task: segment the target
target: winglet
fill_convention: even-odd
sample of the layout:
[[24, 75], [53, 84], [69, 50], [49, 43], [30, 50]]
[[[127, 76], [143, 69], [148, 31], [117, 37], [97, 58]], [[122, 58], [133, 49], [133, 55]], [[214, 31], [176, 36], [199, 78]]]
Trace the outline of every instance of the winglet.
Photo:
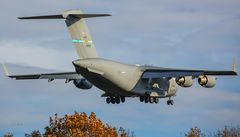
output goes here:
[[235, 58], [233, 61], [232, 67], [232, 71], [236, 72], [237, 74], [237, 62]]
[[6, 66], [6, 65], [2, 63], [3, 68], [4, 70], [5, 76], [9, 76], [10, 75], [9, 71]]

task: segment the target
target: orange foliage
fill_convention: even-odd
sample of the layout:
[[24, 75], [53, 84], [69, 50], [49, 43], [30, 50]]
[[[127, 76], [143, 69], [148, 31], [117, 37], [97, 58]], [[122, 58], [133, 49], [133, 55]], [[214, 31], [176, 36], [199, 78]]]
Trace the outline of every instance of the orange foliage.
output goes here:
[[200, 128], [196, 127], [192, 128], [191, 128], [189, 132], [186, 134], [184, 135], [187, 137], [196, 137], [205, 136], [201, 134], [201, 132]]
[[129, 137], [129, 136], [124, 129], [120, 128], [118, 133], [116, 129], [116, 128], [103, 123], [101, 120], [97, 119], [95, 114], [92, 112], [89, 117], [84, 113], [78, 113], [76, 112], [72, 115], [66, 115], [62, 118], [59, 118], [57, 114], [56, 113], [54, 118], [50, 117], [50, 122], [49, 120], [50, 125], [45, 128], [45, 133], [42, 135], [45, 137], [119, 137], [117, 136], [124, 137]]
[[[226, 127], [222, 130], [219, 130], [215, 133], [211, 134], [211, 133], [207, 136], [209, 137], [213, 137], [211, 136], [216, 137], [240, 137], [240, 129], [237, 125], [237, 127], [233, 127], [229, 126], [231, 127], [224, 126]], [[207, 137], [206, 134], [202, 133], [200, 129], [201, 128], [196, 127], [195, 128], [191, 128], [189, 132], [186, 134], [184, 135], [187, 137]]]
[[227, 125], [222, 132], [222, 137], [240, 137], [240, 129], [239, 128], [229, 127], [228, 129]]
[[8, 133], [3, 136], [5, 137], [13, 137], [13, 134], [12, 133]]

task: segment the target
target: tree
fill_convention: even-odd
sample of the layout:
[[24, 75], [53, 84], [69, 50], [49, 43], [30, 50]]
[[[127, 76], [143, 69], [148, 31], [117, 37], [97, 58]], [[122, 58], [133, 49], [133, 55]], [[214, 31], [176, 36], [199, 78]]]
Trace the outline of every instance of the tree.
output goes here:
[[25, 137], [42, 137], [41, 133], [40, 132], [35, 130], [36, 131], [34, 131], [30, 134], [25, 134]]
[[234, 128], [236, 127], [229, 127], [225, 126], [224, 130], [222, 132], [222, 137], [240, 137], [240, 128], [238, 127]]
[[196, 127], [192, 128], [191, 128], [189, 132], [186, 134], [184, 135], [187, 137], [202, 137], [206, 136], [202, 133], [201, 132], [200, 128]]
[[66, 115], [60, 119], [56, 113], [54, 117], [50, 117], [49, 122], [49, 124], [45, 129], [44, 133], [42, 134], [38, 131], [34, 131], [30, 134], [25, 134], [25, 137], [133, 137], [135, 136], [133, 132], [130, 135], [130, 131], [127, 131], [121, 127], [120, 127], [118, 131], [116, 128], [104, 123], [99, 119], [96, 117], [95, 113], [92, 112], [88, 117], [86, 113], [78, 113], [76, 112], [72, 115]]
[[13, 134], [12, 133], [8, 133], [3, 136], [5, 137], [13, 137]]
[[[208, 133], [208, 137], [240, 137], [240, 130], [239, 126], [235, 127], [230, 126], [230, 127], [228, 126], [224, 126], [226, 127], [222, 130], [219, 130], [218, 128], [217, 132], [211, 132], [209, 135]], [[201, 129], [197, 127], [193, 127], [195, 128], [191, 128], [189, 132], [186, 134], [184, 135], [187, 137], [204, 137], [207, 135], [201, 132], [203, 131], [199, 130]]]

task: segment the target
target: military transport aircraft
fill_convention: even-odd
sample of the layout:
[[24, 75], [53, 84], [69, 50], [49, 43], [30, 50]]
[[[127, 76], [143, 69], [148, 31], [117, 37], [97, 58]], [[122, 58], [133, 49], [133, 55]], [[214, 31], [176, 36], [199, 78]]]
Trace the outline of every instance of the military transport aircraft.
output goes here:
[[84, 20], [84, 18], [100, 17], [105, 16], [112, 16], [108, 14], [84, 14], [79, 10], [68, 10], [59, 15], [36, 16], [28, 17], [21, 17], [18, 19], [64, 19], [69, 31], [79, 57], [80, 58], [72, 62], [75, 68], [74, 72], [53, 73], [22, 75], [11, 75], [5, 65], [3, 64], [5, 75], [11, 78], [15, 78], [16, 80], [39, 79], [46, 79], [50, 82], [56, 79], [65, 79], [67, 83], [72, 81], [75, 86], [80, 89], [89, 89], [93, 87], [93, 85], [105, 92], [101, 97], [106, 97], [106, 102], [108, 103], [117, 104], [125, 102], [125, 97], [138, 97], [141, 102], [150, 103], [158, 103], [160, 98], [168, 98], [167, 103], [169, 105], [173, 105], [172, 97], [176, 96], [176, 93], [179, 86], [184, 87], [191, 87], [193, 83], [193, 79], [197, 78], [200, 85], [206, 88], [211, 88], [215, 86], [216, 82], [216, 75], [237, 75], [236, 64], [234, 62], [231, 71], [191, 70], [168, 68], [145, 65], [142, 66], [138, 65], [129, 65], [106, 59], [100, 58], [98, 55], [95, 47]]

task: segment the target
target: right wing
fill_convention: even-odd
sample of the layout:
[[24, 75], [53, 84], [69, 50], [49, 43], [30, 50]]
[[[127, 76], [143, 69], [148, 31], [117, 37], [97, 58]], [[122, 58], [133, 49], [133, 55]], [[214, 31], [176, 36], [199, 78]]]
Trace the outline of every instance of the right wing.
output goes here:
[[175, 77], [192, 76], [194, 78], [199, 76], [202, 75], [237, 75], [237, 72], [233, 71], [220, 71], [212, 70], [214, 71], [208, 70], [185, 70], [181, 69], [163, 68], [159, 67], [157, 70], [157, 67], [145, 66], [144, 71], [144, 72], [142, 76], [143, 79], [148, 78], [153, 78], [170, 77]]
[[234, 75], [238, 75], [237, 72], [237, 66], [235, 61], [232, 66], [232, 70], [228, 71], [209, 70], [190, 70], [180, 69], [166, 68], [151, 66], [142, 66], [141, 68], [143, 72], [142, 78], [144, 79], [153, 78], [170, 77], [175, 77], [192, 76], [193, 78], [198, 77], [201, 75]]
[[2, 64], [3, 66], [4, 71], [6, 76], [12, 78], [16, 79], [17, 80], [21, 80], [38, 79], [48, 79], [49, 81], [49, 82], [55, 79], [65, 79], [69, 81], [72, 80], [78, 79], [82, 79], [83, 77], [75, 72], [69, 72], [53, 73], [37, 74], [20, 75], [10, 75], [10, 74], [7, 68], [4, 64]]

